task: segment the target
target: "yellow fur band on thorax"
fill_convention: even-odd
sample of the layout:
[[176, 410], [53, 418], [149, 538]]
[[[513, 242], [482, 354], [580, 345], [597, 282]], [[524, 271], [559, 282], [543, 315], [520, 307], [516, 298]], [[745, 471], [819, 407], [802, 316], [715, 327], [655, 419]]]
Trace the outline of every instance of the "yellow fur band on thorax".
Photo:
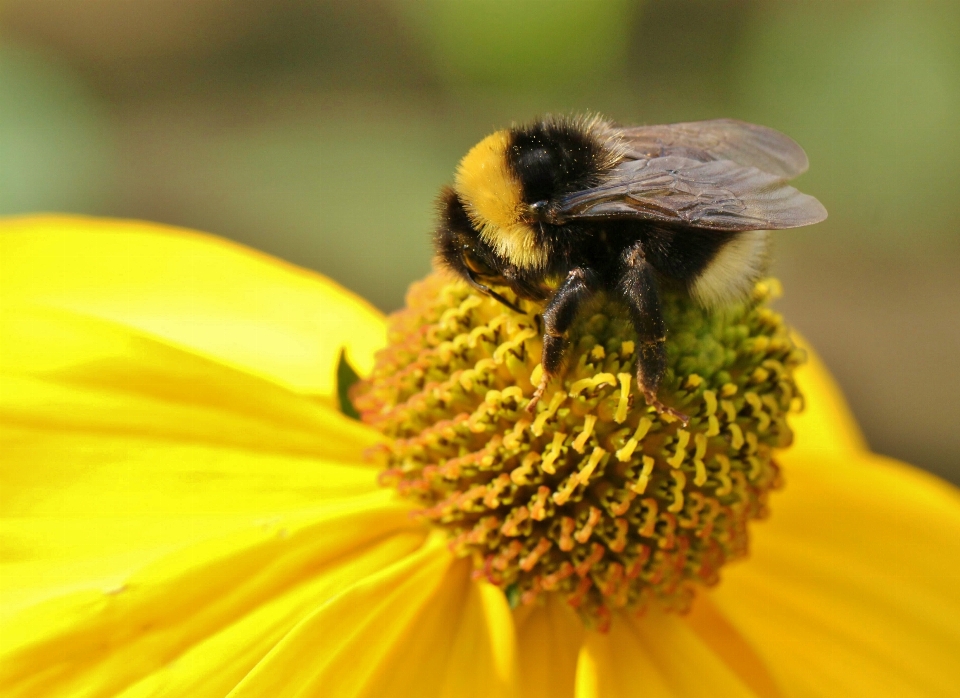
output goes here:
[[470, 218], [484, 240], [494, 248], [496, 252], [516, 266], [522, 268], [531, 268], [543, 264], [544, 251], [537, 246], [534, 231], [520, 219], [524, 206], [521, 196], [521, 185], [509, 168], [507, 161], [507, 149], [509, 145], [509, 133], [504, 130], [492, 134], [473, 147], [460, 162], [455, 179], [455, 191], [463, 203]]

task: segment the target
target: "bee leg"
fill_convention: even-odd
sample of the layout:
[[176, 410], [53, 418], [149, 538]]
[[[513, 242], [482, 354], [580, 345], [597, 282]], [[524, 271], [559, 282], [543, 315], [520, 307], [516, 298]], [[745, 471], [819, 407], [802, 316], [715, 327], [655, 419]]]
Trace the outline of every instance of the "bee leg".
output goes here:
[[514, 304], [498, 293], [487, 286], [479, 282], [473, 272], [468, 270], [469, 282], [474, 289], [484, 294], [489, 296], [515, 312], [521, 314], [525, 313], [519, 306]]
[[629, 309], [638, 340], [636, 374], [638, 385], [643, 393], [647, 404], [661, 414], [668, 414], [687, 424], [690, 417], [658, 401], [657, 394], [666, 368], [666, 329], [663, 320], [658, 290], [653, 268], [646, 260], [641, 245], [638, 243], [625, 251], [621, 260], [621, 275], [617, 289], [622, 299]]
[[594, 272], [588, 268], [581, 267], [571, 270], [552, 296], [542, 314], [544, 326], [542, 356], [541, 360], [542, 376], [539, 384], [525, 409], [531, 413], [542, 396], [551, 378], [557, 374], [561, 365], [566, 344], [566, 333], [574, 322], [582, 305], [594, 292], [596, 277]]

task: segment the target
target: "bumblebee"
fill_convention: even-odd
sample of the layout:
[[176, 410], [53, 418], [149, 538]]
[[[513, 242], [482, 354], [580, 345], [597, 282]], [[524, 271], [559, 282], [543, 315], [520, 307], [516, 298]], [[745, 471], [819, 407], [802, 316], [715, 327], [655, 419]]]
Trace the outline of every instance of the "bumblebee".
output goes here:
[[467, 153], [458, 166], [453, 187], [442, 190], [434, 242], [439, 263], [485, 294], [520, 312], [518, 307], [495, 289], [509, 288], [517, 297], [543, 302], [542, 379], [526, 409], [532, 410], [552, 378], [561, 370], [568, 332], [588, 300], [602, 292], [623, 303], [637, 333], [636, 379], [648, 405], [686, 421], [686, 417], [658, 400], [657, 395], [665, 370], [667, 333], [661, 311], [660, 290], [666, 284], [680, 288], [705, 307], [714, 308], [742, 299], [765, 269], [769, 230], [811, 225], [827, 218], [824, 206], [786, 183], [807, 169], [807, 156], [796, 142], [773, 129], [729, 119], [624, 128], [598, 117], [551, 117], [490, 134]]

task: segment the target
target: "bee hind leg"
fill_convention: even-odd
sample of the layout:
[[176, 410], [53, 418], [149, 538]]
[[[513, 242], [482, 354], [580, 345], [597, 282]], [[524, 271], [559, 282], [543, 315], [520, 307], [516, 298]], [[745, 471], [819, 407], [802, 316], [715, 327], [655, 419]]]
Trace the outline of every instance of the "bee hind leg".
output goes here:
[[688, 416], [662, 403], [656, 396], [666, 369], [666, 330], [663, 319], [659, 294], [653, 268], [646, 260], [640, 242], [624, 251], [621, 261], [621, 275], [617, 287], [620, 297], [628, 307], [638, 340], [636, 371], [637, 381], [647, 404], [661, 414], [668, 414], [680, 420], [685, 425], [690, 421]]
[[[637, 364], [637, 380], [647, 404], [652, 407], [660, 414], [667, 414], [679, 419], [685, 427], [689, 422], [689, 416], [675, 409], [664, 404], [658, 399], [657, 394], [664, 370], [665, 358], [665, 339], [660, 339], [649, 343], [640, 343]], [[651, 380], [651, 376], [656, 376], [654, 384]]]
[[525, 409], [531, 413], [544, 393], [551, 379], [558, 373], [562, 363], [567, 340], [566, 333], [575, 321], [584, 302], [593, 295], [596, 285], [596, 275], [590, 268], [579, 267], [570, 271], [553, 295], [542, 314], [544, 327], [543, 338], [543, 349], [541, 358], [542, 376], [540, 382]]

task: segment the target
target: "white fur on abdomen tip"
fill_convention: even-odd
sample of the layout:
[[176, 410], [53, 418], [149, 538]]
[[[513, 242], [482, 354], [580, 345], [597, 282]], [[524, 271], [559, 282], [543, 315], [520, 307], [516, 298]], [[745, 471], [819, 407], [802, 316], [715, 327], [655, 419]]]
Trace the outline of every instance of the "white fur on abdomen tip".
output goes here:
[[743, 299], [749, 292], [755, 282], [764, 272], [766, 265], [769, 232], [765, 230], [743, 231], [722, 247], [691, 286], [691, 295], [703, 306], [710, 308], [721, 306]]

